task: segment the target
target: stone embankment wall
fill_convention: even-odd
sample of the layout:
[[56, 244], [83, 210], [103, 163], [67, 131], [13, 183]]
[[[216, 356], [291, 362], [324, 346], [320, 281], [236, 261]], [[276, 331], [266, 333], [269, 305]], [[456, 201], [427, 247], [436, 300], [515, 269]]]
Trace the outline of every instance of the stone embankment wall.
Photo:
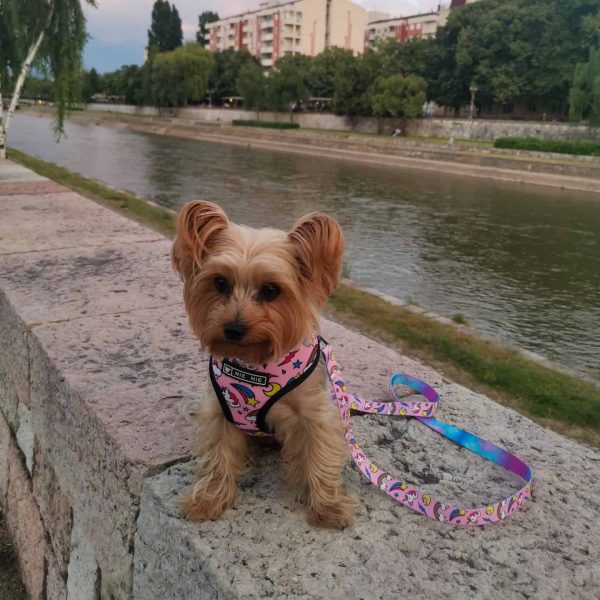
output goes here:
[[[242, 598], [419, 598], [598, 598], [600, 594], [600, 452], [567, 439], [447, 379], [434, 370], [328, 320], [323, 321], [324, 334], [335, 347], [351, 389], [368, 397], [383, 397], [388, 375], [399, 370], [421, 377], [437, 388], [443, 400], [439, 418], [476, 432], [518, 454], [533, 466], [536, 476], [535, 500], [505, 522], [479, 530], [457, 529], [427, 520], [399, 505], [362, 480], [350, 464], [343, 473], [344, 483], [359, 505], [355, 524], [344, 531], [312, 529], [282, 483], [279, 455], [272, 449], [253, 445], [250, 469], [240, 482], [236, 505], [220, 521], [194, 525], [182, 519], [174, 500], [192, 481], [187, 451], [194, 429], [181, 415], [187, 405], [196, 402], [208, 382], [207, 359], [190, 333], [181, 298], [181, 287], [169, 264], [169, 240], [9, 161], [1, 161], [0, 172], [0, 505], [17, 547], [25, 585], [34, 600]], [[376, 417], [355, 418], [355, 434], [377, 464], [451, 502], [480, 505], [508, 494], [520, 484], [500, 468], [446, 442], [412, 419]]]
[[[600, 141], [600, 128], [572, 124], [498, 120], [425, 118], [407, 120], [405, 124], [407, 136], [429, 137], [492, 141], [499, 137], [533, 137], [542, 139], [581, 140], [591, 140]], [[372, 133], [389, 132], [404, 125], [401, 121], [393, 119], [379, 119], [372, 117], [358, 117], [354, 118], [339, 116], [327, 113], [295, 113], [291, 116], [287, 113], [244, 111], [236, 109], [204, 108], [187, 108], [176, 111], [164, 110], [162, 114], [173, 114], [182, 118], [210, 123], [222, 123], [226, 124], [239, 119], [257, 119], [263, 121], [295, 122], [306, 128]], [[159, 109], [152, 107], [138, 107], [125, 105], [89, 104], [87, 109], [151, 116], [159, 116]]]

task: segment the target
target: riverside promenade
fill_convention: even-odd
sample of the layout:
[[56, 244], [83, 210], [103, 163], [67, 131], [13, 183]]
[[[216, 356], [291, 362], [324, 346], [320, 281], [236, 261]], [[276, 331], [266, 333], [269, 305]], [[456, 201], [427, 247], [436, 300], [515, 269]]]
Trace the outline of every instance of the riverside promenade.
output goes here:
[[[350, 388], [366, 397], [384, 398], [389, 374], [401, 370], [425, 379], [441, 393], [440, 419], [472, 431], [517, 454], [532, 466], [536, 477], [533, 502], [505, 521], [480, 529], [458, 529], [428, 520], [397, 504], [361, 478], [349, 464], [343, 480], [359, 506], [355, 525], [341, 532], [315, 529], [306, 524], [302, 510], [284, 491], [276, 451], [256, 447], [248, 473], [241, 479], [236, 504], [220, 521], [196, 524], [183, 520], [173, 500], [191, 483], [187, 449], [194, 430], [181, 413], [203, 393], [208, 377], [207, 359], [190, 332], [181, 297], [181, 285], [169, 265], [170, 240], [10, 161], [0, 161], [0, 505], [19, 554], [25, 586], [33, 599], [135, 598], [140, 600], [214, 598], [448, 598], [598, 598], [600, 594], [600, 451], [567, 439], [371, 339], [324, 319], [322, 331], [335, 348]], [[509, 473], [440, 438], [413, 419], [370, 416], [354, 418], [356, 436], [372, 459], [402, 479], [454, 503], [482, 505], [505, 496], [520, 485]]]

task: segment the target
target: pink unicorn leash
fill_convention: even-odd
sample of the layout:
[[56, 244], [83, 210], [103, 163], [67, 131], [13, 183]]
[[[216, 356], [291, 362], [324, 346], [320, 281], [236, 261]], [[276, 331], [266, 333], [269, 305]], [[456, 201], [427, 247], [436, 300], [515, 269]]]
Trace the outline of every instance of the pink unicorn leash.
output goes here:
[[[401, 373], [394, 375], [390, 381], [390, 392], [393, 402], [369, 402], [355, 395], [348, 393], [332, 349], [324, 339], [320, 338], [323, 343], [322, 350], [332, 387], [332, 397], [338, 408], [344, 426], [345, 438], [354, 461], [362, 474], [374, 485], [405, 506], [434, 520], [460, 526], [473, 526], [490, 524], [504, 519], [520, 508], [525, 501], [531, 498], [533, 479], [532, 469], [519, 458], [499, 447], [469, 432], [439, 421], [434, 418], [440, 399], [438, 393], [430, 386], [417, 378]], [[404, 483], [378, 467], [366, 456], [357, 441], [352, 430], [351, 410], [356, 412], [415, 417], [424, 425], [472, 452], [516, 474], [524, 481], [524, 485], [515, 493], [495, 503], [479, 508], [463, 508], [445, 504], [430, 495]], [[407, 386], [424, 397], [424, 401], [402, 401], [397, 398], [394, 387], [398, 385]]]

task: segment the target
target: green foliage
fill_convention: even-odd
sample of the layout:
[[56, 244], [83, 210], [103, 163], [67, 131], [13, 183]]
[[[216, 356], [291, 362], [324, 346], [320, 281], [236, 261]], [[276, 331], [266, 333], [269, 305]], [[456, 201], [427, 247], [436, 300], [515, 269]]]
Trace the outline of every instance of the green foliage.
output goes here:
[[31, 99], [38, 98], [45, 98], [43, 99], [53, 100], [53, 82], [49, 79], [29, 76], [26, 80], [24, 86], [23, 85], [22, 97]]
[[313, 96], [318, 97], [332, 98], [335, 92], [336, 74], [341, 65], [353, 62], [354, 58], [352, 51], [335, 47], [331, 47], [313, 58], [306, 74], [306, 85]]
[[182, 26], [180, 17], [176, 7], [168, 2], [168, 0], [156, 0], [153, 6], [152, 15], [151, 27], [148, 31], [148, 46], [150, 50], [154, 49], [160, 52], [169, 52], [181, 46], [183, 41]]
[[424, 79], [415, 75], [404, 76], [400, 75], [392, 75], [386, 76], [380, 75], [369, 89], [369, 97], [373, 115], [380, 117], [399, 117], [416, 118], [421, 114], [426, 98], [427, 85]]
[[487, 0], [468, 5], [450, 14], [447, 24], [439, 30], [430, 50], [425, 76], [429, 84], [430, 98], [442, 105], [458, 107], [468, 103], [470, 98], [469, 88], [473, 82], [478, 86], [477, 98], [480, 103], [533, 103], [561, 112], [564, 108], [572, 81], [575, 65], [587, 55], [591, 35], [585, 36], [588, 27], [592, 27], [598, 13], [598, 0]]
[[228, 49], [223, 51], [214, 52], [215, 66], [210, 76], [209, 83], [209, 91], [211, 98], [213, 104], [221, 104], [222, 98], [238, 95], [237, 81], [242, 67], [247, 63], [252, 63], [260, 67], [259, 61], [246, 50], [236, 51], [232, 49]]
[[218, 21], [219, 17], [218, 13], [211, 11], [204, 11], [199, 15], [198, 24], [198, 30], [196, 34], [196, 38], [197, 42], [201, 47], [205, 47], [206, 45], [205, 37], [207, 33], [207, 24]]
[[256, 120], [233, 120], [232, 123], [235, 126], [257, 127], [262, 128], [285, 129], [297, 129], [301, 126], [297, 123], [285, 122], [262, 121]]
[[276, 68], [271, 75], [268, 87], [267, 98], [267, 107], [272, 110], [277, 111], [290, 111], [296, 102], [306, 100], [309, 96], [308, 89], [306, 83], [306, 77], [311, 61], [310, 57], [302, 55], [282, 57], [277, 61]]
[[244, 107], [251, 110], [253, 109], [258, 111], [266, 108], [268, 89], [268, 81], [264, 74], [262, 67], [256, 63], [250, 61], [243, 65], [240, 69], [236, 84], [238, 92], [244, 99]]
[[545, 152], [550, 152], [577, 155], [581, 155], [600, 156], [600, 143], [589, 141], [581, 141], [571, 142], [559, 140], [544, 140], [536, 138], [521, 138], [505, 137], [503, 138], [497, 138], [494, 143], [494, 147]]
[[214, 66], [214, 60], [210, 52], [193, 43], [189, 43], [173, 51], [162, 53], [155, 57], [152, 66], [152, 91], [156, 105], [160, 107], [178, 107], [185, 106], [190, 102], [196, 102], [202, 100], [206, 93], [210, 73]]
[[336, 70], [335, 85], [332, 106], [334, 114], [352, 116], [371, 115], [371, 108], [368, 95], [368, 91], [377, 73], [376, 69], [377, 61], [375, 52], [366, 52], [365, 54], [355, 57], [350, 60], [343, 60], [339, 62]]
[[580, 63], [576, 66], [573, 80], [573, 84], [569, 96], [569, 116], [572, 121], [579, 121], [584, 118], [589, 118], [591, 125], [600, 125], [600, 48], [591, 48], [588, 62], [584, 63]]

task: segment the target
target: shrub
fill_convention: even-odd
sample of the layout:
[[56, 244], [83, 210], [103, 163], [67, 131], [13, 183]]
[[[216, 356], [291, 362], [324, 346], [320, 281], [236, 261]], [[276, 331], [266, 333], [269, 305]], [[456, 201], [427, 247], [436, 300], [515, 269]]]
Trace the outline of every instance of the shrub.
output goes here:
[[301, 126], [297, 123], [285, 122], [260, 121], [258, 120], [233, 120], [232, 124], [236, 126], [257, 127], [267, 128], [282, 129], [297, 129]]
[[559, 153], [575, 155], [583, 155], [600, 156], [600, 143], [585, 140], [572, 142], [559, 140], [544, 140], [536, 138], [521, 138], [506, 137], [502, 138], [497, 138], [494, 143], [494, 147], [522, 150]]

